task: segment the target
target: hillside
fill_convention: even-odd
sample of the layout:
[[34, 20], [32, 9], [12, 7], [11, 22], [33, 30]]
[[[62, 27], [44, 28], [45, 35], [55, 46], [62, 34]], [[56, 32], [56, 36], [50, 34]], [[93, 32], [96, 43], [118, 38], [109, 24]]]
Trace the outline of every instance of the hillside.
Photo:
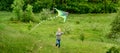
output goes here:
[[[110, 24], [114, 18], [116, 14], [115, 13], [109, 14], [70, 14], [68, 17], [67, 22], [63, 23], [63, 19], [61, 18], [55, 18], [57, 19], [47, 21], [38, 26], [37, 28], [30, 33], [29, 34], [30, 30], [29, 29], [33, 28], [37, 23], [30, 23], [14, 22], [8, 20], [13, 16], [11, 12], [2, 12], [4, 11], [0, 12], [0, 53], [106, 53], [106, 52], [110, 47], [115, 46], [119, 47], [120, 45], [119, 45], [120, 43], [106, 38], [107, 33], [111, 32], [110, 31]], [[55, 34], [57, 30], [58, 27], [61, 27], [65, 34], [62, 37], [61, 44], [61, 48], [59, 48], [55, 47]], [[85, 36], [84, 41], [81, 41], [81, 35]], [[31, 28], [30, 26], [29, 28], [30, 24], [32, 25]]]

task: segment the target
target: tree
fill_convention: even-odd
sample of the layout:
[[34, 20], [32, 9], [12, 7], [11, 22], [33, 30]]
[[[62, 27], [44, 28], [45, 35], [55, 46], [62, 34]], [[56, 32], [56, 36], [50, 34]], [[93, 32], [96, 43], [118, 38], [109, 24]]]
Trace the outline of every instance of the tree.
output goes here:
[[118, 3], [120, 1], [118, 0], [110, 0], [114, 3]]
[[33, 8], [32, 10], [33, 6], [29, 4], [28, 3], [26, 10], [25, 8], [24, 14], [22, 18], [22, 22], [32, 22], [30, 21], [35, 22], [39, 22], [39, 19], [35, 17], [34, 13], [33, 12]]
[[34, 19], [35, 17], [33, 12], [32, 11], [33, 6], [28, 4], [26, 9], [25, 10], [23, 17], [24, 16], [22, 20], [23, 22], [27, 22], [34, 21], [32, 22], [36, 21]]
[[15, 16], [16, 20], [20, 21], [23, 15], [23, 11], [24, 1], [22, 0], [14, 0], [14, 3], [12, 4], [13, 12]]
[[11, 11], [12, 9], [11, 10], [11, 5], [13, 2], [13, 0], [0, 0], [0, 10], [4, 10]]

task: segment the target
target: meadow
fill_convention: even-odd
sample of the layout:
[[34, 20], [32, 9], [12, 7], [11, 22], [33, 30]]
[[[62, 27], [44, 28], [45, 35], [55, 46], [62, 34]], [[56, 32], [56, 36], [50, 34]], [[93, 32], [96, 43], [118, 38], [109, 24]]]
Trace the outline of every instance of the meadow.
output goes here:
[[[39, 23], [30, 23], [16, 22], [10, 21], [10, 18], [15, 16], [10, 12], [0, 11], [0, 53], [106, 53], [106, 50], [107, 52], [109, 48], [113, 46], [120, 47], [120, 39], [116, 39], [119, 41], [114, 41], [113, 39], [109, 39], [108, 40], [107, 35], [110, 31], [111, 25], [110, 25], [111, 23], [114, 19], [116, 15], [116, 13], [106, 14], [69, 14], [69, 15], [65, 23], [64, 23], [62, 18], [57, 18], [53, 20], [49, 20], [41, 24], [31, 32], [30, 33], [30, 29], [34, 27], [34, 26]], [[64, 35], [62, 37], [61, 44], [61, 48], [57, 48], [55, 45], [56, 39], [55, 33], [56, 33], [58, 27], [62, 28], [62, 30], [64, 33]], [[40, 17], [40, 16], [36, 14], [36, 17]], [[53, 16], [56, 16], [56, 14], [53, 14]], [[85, 38], [80, 38], [83, 37]]]

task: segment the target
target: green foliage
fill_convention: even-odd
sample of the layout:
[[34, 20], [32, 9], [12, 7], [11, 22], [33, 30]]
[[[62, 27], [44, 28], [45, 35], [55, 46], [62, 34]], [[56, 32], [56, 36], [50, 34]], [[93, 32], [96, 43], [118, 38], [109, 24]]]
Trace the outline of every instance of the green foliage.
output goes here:
[[95, 3], [99, 3], [104, 1], [102, 0], [88, 0], [88, 2]]
[[109, 13], [116, 12], [117, 8], [116, 9], [117, 5], [118, 4], [111, 2], [113, 1], [108, 0], [110, 1], [97, 0], [93, 0], [79, 1], [73, 1], [67, 0], [67, 3], [65, 3], [63, 2], [60, 6], [57, 2], [56, 5], [54, 5], [56, 8], [67, 11], [71, 13]]
[[[66, 6], [67, 7], [62, 9], [65, 9], [70, 12], [73, 13], [105, 13], [103, 12], [108, 13], [116, 12], [117, 9], [116, 6], [117, 8], [116, 4], [110, 3], [108, 3], [105, 7], [105, 4], [103, 3], [70, 3]], [[70, 7], [73, 6], [75, 7]]]
[[113, 3], [119, 3], [119, 0], [112, 0]]
[[120, 36], [120, 10], [117, 15], [111, 24], [112, 26], [111, 31], [108, 36], [110, 38], [119, 38]]
[[23, 16], [22, 21], [25, 22], [31, 22], [29, 21], [35, 22], [39, 22], [39, 19], [35, 18], [35, 16], [33, 12], [32, 11], [33, 6], [28, 4]]
[[28, 31], [29, 29], [30, 31], [33, 26], [33, 24], [30, 20], [28, 27]]
[[117, 5], [116, 4], [107, 2], [108, 3], [104, 4], [104, 8], [103, 8], [105, 12], [106, 13], [110, 13], [118, 11], [117, 10]]
[[[76, 1], [68, 0], [24, 0], [24, 6], [22, 8], [24, 11], [26, 8], [28, 3], [29, 4], [33, 6], [33, 12], [37, 12], [37, 13], [41, 11], [43, 8], [52, 9], [54, 7], [55, 7], [62, 10], [67, 11], [71, 13], [109, 13], [116, 12], [117, 8], [116, 8], [119, 3], [119, 0], [74, 0]], [[1, 0], [0, 5], [0, 10], [11, 10], [10, 5], [10, 4], [14, 3], [13, 0]]]
[[39, 19], [35, 18], [33, 11], [32, 13], [33, 9], [32, 11], [33, 6], [28, 4], [26, 9], [24, 10], [26, 11], [23, 11], [24, 1], [22, 0], [15, 0], [13, 4], [12, 5], [14, 15], [15, 13], [15, 18], [12, 17], [10, 20], [12, 20], [13, 22], [13, 20], [25, 22], [31, 22], [29, 21], [35, 22], [39, 22]]
[[24, 5], [24, 1], [22, 0], [14, 0], [14, 3], [12, 4], [13, 12], [15, 15], [15, 19], [19, 21], [23, 20], [21, 19], [23, 16], [23, 10], [22, 10]]
[[48, 9], [41, 9], [43, 10], [39, 13], [40, 19], [41, 20], [46, 20], [51, 17], [51, 11]]
[[80, 24], [80, 21], [76, 21], [76, 24]]
[[119, 53], [119, 49], [114, 46], [110, 48], [109, 48], [107, 52], [105, 53]]
[[81, 33], [79, 39], [82, 41], [84, 41], [85, 37], [83, 33]]
[[3, 10], [7, 11], [11, 11], [12, 10], [11, 5], [13, 2], [13, 0], [0, 0], [0, 11], [4, 11]]
[[[89, 13], [90, 11], [90, 9], [89, 4], [85, 4], [84, 2], [84, 4], [78, 3], [70, 3], [66, 6], [66, 10], [70, 12], [71, 13], [75, 13], [73, 12], [78, 13]], [[71, 7], [72, 6], [74, 7]], [[65, 8], [64, 7], [64, 9], [65, 9]]]
[[45, 8], [50, 9], [52, 5], [52, 0], [37, 0], [36, 2], [32, 4], [33, 6], [33, 11], [35, 12], [39, 12]]

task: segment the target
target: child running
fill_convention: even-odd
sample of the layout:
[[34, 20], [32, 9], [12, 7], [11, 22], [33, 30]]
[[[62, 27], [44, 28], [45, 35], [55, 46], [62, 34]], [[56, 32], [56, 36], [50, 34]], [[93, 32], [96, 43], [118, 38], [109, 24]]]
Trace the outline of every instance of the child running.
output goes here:
[[56, 47], [57, 45], [59, 49], [60, 47], [61, 36], [63, 33], [61, 30], [61, 28], [58, 28], [58, 31], [56, 33]]

